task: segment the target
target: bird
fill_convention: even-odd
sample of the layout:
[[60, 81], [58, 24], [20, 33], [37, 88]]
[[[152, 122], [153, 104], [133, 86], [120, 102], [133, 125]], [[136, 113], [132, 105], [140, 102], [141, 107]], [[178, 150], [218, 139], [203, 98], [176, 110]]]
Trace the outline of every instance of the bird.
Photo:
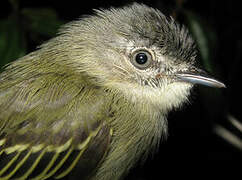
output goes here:
[[78, 175], [79, 179], [102, 180], [118, 180], [123, 179], [139, 160], [144, 160], [158, 149], [161, 141], [166, 140], [168, 133], [168, 122], [167, 117], [169, 112], [178, 108], [189, 101], [192, 87], [197, 84], [220, 88], [225, 87], [223, 83], [209, 75], [197, 65], [196, 59], [197, 53], [195, 42], [185, 26], [179, 24], [171, 17], [167, 17], [157, 9], [138, 3], [134, 3], [121, 7], [94, 10], [94, 13], [63, 25], [56, 36], [41, 45], [34, 51], [6, 65], [0, 76], [0, 180], [17, 179], [21, 180], [28, 179], [39, 180], [52, 178], [59, 179], [67, 177], [73, 179], [74, 175]]

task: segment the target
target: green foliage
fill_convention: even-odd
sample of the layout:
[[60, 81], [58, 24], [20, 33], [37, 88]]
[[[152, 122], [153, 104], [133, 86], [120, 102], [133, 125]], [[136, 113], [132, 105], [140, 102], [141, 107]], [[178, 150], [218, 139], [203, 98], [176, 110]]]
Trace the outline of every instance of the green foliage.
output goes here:
[[52, 9], [48, 8], [40, 8], [36, 9], [30, 8], [19, 9], [18, 1], [14, 0], [9, 0], [12, 6], [12, 11], [7, 19], [0, 20], [0, 68], [4, 65], [21, 57], [26, 54], [29, 48], [31, 42], [35, 40], [36, 44], [40, 44], [40, 42], [45, 40], [55, 35], [58, 29], [63, 23], [58, 17], [56, 11]]
[[13, 17], [9, 17], [8, 20], [6, 20], [0, 21], [0, 66], [2, 66], [9, 62], [18, 58], [26, 54], [26, 46], [23, 32], [21, 31], [16, 18], [12, 16]]
[[214, 58], [214, 54], [216, 47], [216, 35], [210, 26], [198, 15], [192, 12], [193, 11], [184, 10], [183, 13], [185, 16], [189, 30], [192, 34], [195, 40], [196, 40], [197, 48], [198, 48], [201, 59], [203, 65], [207, 71], [212, 72], [214, 71], [212, 62]]
[[30, 31], [43, 35], [51, 37], [55, 35], [57, 31], [57, 29], [64, 23], [58, 19], [57, 14], [53, 9], [47, 8], [34, 9], [32, 8], [26, 8], [22, 10], [22, 14], [25, 16], [29, 23], [29, 25], [28, 27]]

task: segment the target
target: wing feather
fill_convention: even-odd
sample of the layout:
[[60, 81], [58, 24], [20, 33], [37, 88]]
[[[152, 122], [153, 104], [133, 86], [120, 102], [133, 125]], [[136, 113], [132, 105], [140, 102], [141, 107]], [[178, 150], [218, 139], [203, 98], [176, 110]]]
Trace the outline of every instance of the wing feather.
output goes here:
[[61, 168], [61, 167], [69, 157], [73, 151], [75, 149], [71, 148], [70, 148], [66, 154], [61, 160], [54, 168], [55, 169], [53, 169], [47, 174], [42, 178], [45, 179], [46, 179], [54, 175], [59, 168]]
[[63, 172], [54, 178], [59, 179], [65, 176], [69, 173], [70, 173], [71, 170], [74, 169], [74, 168], [76, 165], [81, 156], [85, 150], [87, 148], [82, 148], [84, 149], [80, 150], [79, 154], [78, 154], [69, 167]]
[[5, 172], [6, 171], [9, 169], [12, 164], [16, 161], [19, 156], [21, 152], [18, 152], [13, 158], [9, 160], [9, 162], [3, 167], [5, 168], [2, 168], [0, 172], [0, 176], [2, 176]]
[[[19, 180], [30, 179], [36, 180], [47, 179], [54, 176], [57, 180], [67, 175], [77, 166], [84, 170], [84, 175], [88, 166], [90, 172], [94, 170], [97, 165], [103, 158], [107, 151], [111, 138], [111, 131], [109, 127], [105, 122], [107, 114], [104, 109], [104, 101], [103, 96], [100, 96], [100, 88], [88, 86], [81, 78], [74, 75], [48, 73], [46, 74], [40, 74], [30, 78], [24, 79], [18, 82], [9, 77], [0, 79], [0, 159], [5, 159], [7, 163], [0, 171], [0, 179], [6, 180], [14, 178]], [[87, 160], [93, 156], [87, 155], [91, 151], [96, 159]], [[42, 160], [50, 156], [49, 160]], [[9, 155], [15, 154], [11, 159]], [[6, 81], [10, 81], [7, 85]]]
[[37, 166], [41, 159], [44, 155], [46, 152], [45, 148], [36, 159], [32, 165], [27, 171], [26, 173], [25, 171], [25, 174], [15, 180], [23, 180], [28, 178], [28, 177]]
[[[29, 151], [23, 158], [23, 160], [22, 158], [14, 168], [13, 170], [12, 170], [6, 175], [2, 177], [1, 178], [1, 179], [6, 180], [10, 179], [16, 172], [17, 171], [18, 171], [20, 167], [24, 164], [31, 154], [31, 151]], [[21, 151], [19, 151], [17, 155], [15, 157], [20, 155]]]
[[33, 178], [30, 179], [32, 180], [40, 180], [44, 179], [44, 177], [46, 174], [54, 164], [60, 154], [61, 153], [55, 153], [49, 162], [44, 170], [39, 174], [35, 177]]

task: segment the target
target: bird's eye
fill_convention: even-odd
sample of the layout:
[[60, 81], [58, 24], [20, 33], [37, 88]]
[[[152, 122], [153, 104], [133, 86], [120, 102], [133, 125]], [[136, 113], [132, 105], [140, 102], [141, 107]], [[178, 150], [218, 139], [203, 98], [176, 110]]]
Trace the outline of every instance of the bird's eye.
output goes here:
[[146, 50], [138, 50], [134, 52], [133, 53], [131, 61], [132, 63], [135, 67], [140, 69], [143, 70], [149, 67], [150, 67], [152, 60], [152, 55]]

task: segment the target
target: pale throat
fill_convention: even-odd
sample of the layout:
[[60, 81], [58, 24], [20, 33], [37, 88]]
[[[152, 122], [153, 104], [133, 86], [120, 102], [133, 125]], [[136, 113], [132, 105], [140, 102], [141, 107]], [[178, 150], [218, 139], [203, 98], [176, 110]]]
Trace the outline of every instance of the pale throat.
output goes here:
[[168, 85], [166, 85], [160, 88], [153, 88], [148, 86], [144, 86], [129, 84], [130, 83], [124, 84], [120, 84], [117, 86], [119, 90], [123, 91], [122, 92], [130, 102], [140, 104], [140, 103], [145, 104], [151, 108], [153, 108], [164, 113], [168, 113], [169, 111], [173, 109], [180, 108], [183, 104], [184, 103], [188, 102], [188, 97], [190, 94], [191, 89], [193, 85], [189, 83], [177, 82], [175, 82]]

